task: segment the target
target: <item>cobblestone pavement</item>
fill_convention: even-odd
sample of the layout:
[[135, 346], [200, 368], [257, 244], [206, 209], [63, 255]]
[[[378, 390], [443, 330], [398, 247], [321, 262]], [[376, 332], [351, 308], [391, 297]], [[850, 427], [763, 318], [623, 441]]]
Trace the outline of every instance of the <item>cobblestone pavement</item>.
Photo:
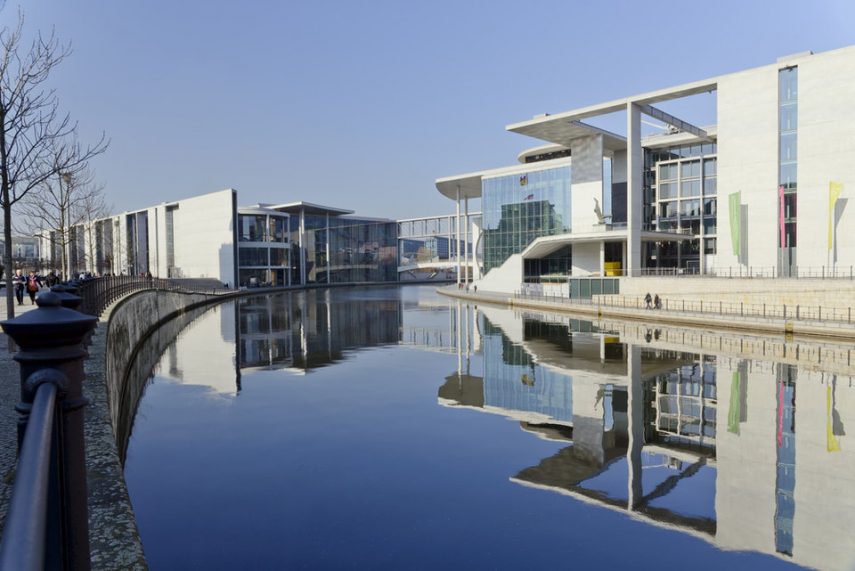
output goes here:
[[[4, 334], [0, 332], [0, 535], [2, 532], [11, 492], [11, 484], [17, 457], [17, 414], [14, 409], [19, 400], [20, 395], [19, 370], [18, 365], [12, 358], [13, 352], [10, 352], [10, 339]], [[17, 316], [38, 307], [28, 304], [16, 306]], [[5, 299], [0, 296], [0, 320], [6, 320]], [[5, 292], [0, 288], [0, 294]]]

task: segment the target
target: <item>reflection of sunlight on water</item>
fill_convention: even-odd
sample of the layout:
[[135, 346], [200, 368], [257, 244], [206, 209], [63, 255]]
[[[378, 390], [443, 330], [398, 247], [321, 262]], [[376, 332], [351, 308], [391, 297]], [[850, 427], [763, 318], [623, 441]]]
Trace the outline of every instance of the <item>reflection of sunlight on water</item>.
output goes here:
[[[340, 403], [330, 419], [320, 414], [314, 428], [349, 420], [353, 426], [371, 426], [377, 418], [363, 418], [354, 394], [369, 386], [408, 386], [405, 371], [434, 380], [444, 423], [460, 422], [462, 430], [429, 445], [430, 467], [421, 467], [417, 478], [442, 479], [448, 471], [482, 469], [466, 466], [459, 450], [473, 433], [500, 431], [490, 417], [516, 422], [530, 444], [525, 454], [508, 447], [501, 473], [484, 473], [466, 495], [477, 498], [482, 488], [498, 481], [562, 495], [589, 509], [620, 512], [624, 518], [705, 541], [706, 553], [749, 552], [762, 567], [789, 562], [825, 569], [847, 569], [855, 567], [855, 547], [848, 537], [855, 526], [855, 391], [850, 374], [829, 364], [806, 366], [711, 351], [715, 334], [704, 331], [704, 354], [671, 329], [656, 335], [600, 332], [595, 324], [567, 317], [487, 306], [479, 308], [437, 297], [429, 288], [412, 287], [371, 292], [333, 291], [251, 298], [218, 306], [192, 323], [162, 355], [154, 382], [193, 388], [182, 396], [219, 405], [238, 403], [225, 416], [237, 416], [257, 398], [289, 389], [290, 398], [312, 396], [314, 403]], [[389, 366], [365, 371], [356, 353], [381, 347], [388, 352]], [[394, 468], [403, 483], [414, 477], [399, 458], [385, 458], [380, 448], [376, 478]], [[324, 432], [299, 426], [289, 434], [306, 452]], [[447, 370], [420, 370], [426, 350], [449, 365]], [[355, 452], [324, 441], [325, 456], [346, 460]], [[393, 441], [396, 431], [408, 428], [384, 417], [383, 437]], [[425, 414], [422, 434], [444, 434], [434, 417]], [[359, 394], [373, 403], [393, 402], [388, 387], [379, 395]], [[349, 380], [334, 396], [323, 392], [342, 377]], [[246, 374], [245, 399], [234, 401], [242, 386], [241, 373]], [[533, 455], [544, 441], [553, 446], [548, 453]], [[389, 491], [390, 499], [368, 497], [371, 502], [402, 501]], [[665, 550], [674, 537], [656, 536]], [[397, 419], [409, 420], [410, 408], [400, 409]], [[483, 523], [504, 533], [499, 520]], [[329, 507], [328, 519], [335, 522], [340, 514]], [[139, 420], [146, 421], [148, 409], [141, 405]], [[582, 541], [599, 541], [578, 530]], [[318, 458], [317, 471], [330, 469]]]
[[[458, 369], [439, 390], [440, 406], [463, 407], [521, 420], [525, 430], [543, 438], [568, 420], [567, 448], [510, 478], [518, 484], [556, 492], [609, 508], [628, 510], [633, 517], [698, 536], [722, 549], [756, 551], [812, 567], [846, 569], [852, 566], [854, 546], [847, 537], [855, 525], [855, 451], [848, 440], [855, 423], [855, 395], [845, 345], [822, 344], [825, 355], [844, 355], [824, 371], [819, 363], [800, 365], [688, 352], [693, 346], [673, 343], [680, 333], [620, 337], [613, 333], [599, 333], [594, 325], [568, 317], [484, 306], [477, 310], [457, 302], [450, 321], [458, 338], [450, 344], [458, 351]], [[815, 346], [805, 342], [800, 348], [802, 358], [818, 354]], [[704, 332], [704, 346], [715, 345], [715, 333]], [[570, 393], [557, 393], [548, 386], [565, 386]], [[747, 346], [765, 348], [767, 344], [752, 340]], [[474, 328], [460, 326], [476, 319]]]
[[167, 349], [157, 367], [157, 379], [173, 384], [196, 385], [206, 388], [202, 394], [206, 397], [230, 402], [239, 393], [236, 381], [234, 336], [227, 340], [222, 334], [220, 324], [231, 323], [233, 328], [235, 312], [235, 303], [230, 302], [215, 306], [203, 314], [184, 329]]

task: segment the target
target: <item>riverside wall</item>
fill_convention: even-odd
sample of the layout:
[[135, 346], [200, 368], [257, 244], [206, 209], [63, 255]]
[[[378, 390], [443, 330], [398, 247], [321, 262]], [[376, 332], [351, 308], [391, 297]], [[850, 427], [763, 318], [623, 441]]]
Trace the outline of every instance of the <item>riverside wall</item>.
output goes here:
[[146, 382], [162, 351], [189, 322], [206, 310], [209, 305], [235, 296], [147, 290], [129, 295], [106, 309], [92, 337], [85, 366], [87, 376], [84, 391], [90, 403], [86, 411], [87, 474], [89, 489], [89, 505], [91, 556], [92, 570], [147, 569], [143, 548], [124, 478], [123, 463], [134, 415]]
[[842, 308], [855, 306], [855, 279], [839, 278], [831, 279], [809, 278], [790, 279], [774, 278], [708, 278], [697, 276], [668, 277], [651, 276], [645, 277], [622, 278], [620, 286], [621, 295], [632, 297], [643, 296], [648, 292], [672, 299], [700, 300], [707, 302], [758, 304], [819, 307], [817, 306]]

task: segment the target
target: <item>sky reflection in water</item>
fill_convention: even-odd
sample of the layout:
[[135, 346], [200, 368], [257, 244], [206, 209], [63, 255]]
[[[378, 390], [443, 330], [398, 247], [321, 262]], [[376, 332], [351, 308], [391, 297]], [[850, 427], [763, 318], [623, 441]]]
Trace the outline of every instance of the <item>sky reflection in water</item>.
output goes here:
[[126, 476], [148, 559], [153, 569], [324, 568], [533, 568], [545, 566], [719, 569], [764, 569], [799, 565], [847, 569], [855, 554], [848, 532], [855, 527], [855, 459], [847, 433], [855, 428], [855, 396], [849, 377], [780, 363], [676, 352], [666, 344], [599, 333], [588, 323], [557, 317], [527, 316], [497, 307], [472, 308], [436, 295], [431, 287], [323, 290], [238, 300], [214, 308], [189, 325], [164, 354], [138, 408], [126, 462]]

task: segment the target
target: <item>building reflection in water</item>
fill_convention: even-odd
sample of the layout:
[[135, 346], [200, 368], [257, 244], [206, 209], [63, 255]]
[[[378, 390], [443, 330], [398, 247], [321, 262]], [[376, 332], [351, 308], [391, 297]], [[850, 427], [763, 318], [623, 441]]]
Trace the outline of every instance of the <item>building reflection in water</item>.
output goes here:
[[347, 351], [400, 343], [401, 337], [402, 303], [397, 299], [372, 299], [362, 303], [354, 303], [336, 298], [334, 290], [311, 290], [299, 293], [251, 297], [237, 300], [238, 313], [237, 334], [237, 360], [240, 369], [285, 369], [301, 373], [347, 359]]
[[[257, 369], [280, 369], [301, 374], [347, 359], [348, 353], [362, 348], [398, 344], [456, 355], [457, 368], [438, 388], [439, 405], [471, 409], [513, 419], [531, 436], [565, 444], [554, 454], [507, 476], [516, 484], [557, 493], [703, 539], [722, 549], [759, 551], [806, 566], [847, 570], [855, 558], [848, 531], [855, 527], [855, 457], [846, 429], [855, 415], [855, 394], [851, 378], [812, 367], [679, 351], [658, 341], [655, 330], [626, 342], [613, 332], [599, 331], [589, 322], [488, 307], [478, 308], [441, 299], [411, 300], [386, 295], [360, 302], [338, 297], [332, 289], [298, 293], [251, 297], [218, 306], [220, 330], [190, 325], [167, 351], [170, 378], [205, 379], [218, 394], [238, 394], [242, 372]], [[179, 359], [185, 351], [207, 355], [206, 359]]]
[[[590, 323], [566, 318], [526, 317], [510, 310], [457, 304], [451, 308], [450, 330], [459, 365], [438, 390], [439, 405], [474, 409], [519, 421], [521, 429], [541, 438], [568, 444], [553, 455], [510, 476], [511, 481], [525, 486], [548, 490], [625, 513], [634, 518], [702, 538], [722, 549], [759, 551], [811, 567], [850, 569], [855, 553], [848, 534], [855, 524], [855, 452], [847, 447], [845, 422], [855, 414], [855, 395], [850, 378], [779, 363], [673, 351], [624, 343], [613, 333], [597, 331]], [[796, 423], [797, 381], [799, 419]]]

